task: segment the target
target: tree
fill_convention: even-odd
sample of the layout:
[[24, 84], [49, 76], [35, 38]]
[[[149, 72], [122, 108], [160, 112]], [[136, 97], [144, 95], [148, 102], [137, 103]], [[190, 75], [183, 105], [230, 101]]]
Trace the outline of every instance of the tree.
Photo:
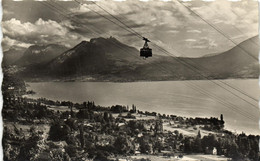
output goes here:
[[17, 156], [18, 156], [19, 152], [20, 149], [12, 145], [9, 141], [10, 140], [16, 141], [16, 140], [20, 141], [20, 136], [14, 135], [10, 127], [6, 127], [5, 125], [3, 132], [3, 137], [2, 142], [4, 158], [3, 160], [8, 161], [16, 160]]
[[78, 138], [73, 135], [68, 135], [68, 137], [67, 135], [65, 139], [64, 139], [68, 145], [72, 145], [78, 147], [80, 146], [80, 142], [79, 142]]
[[220, 115], [220, 119], [222, 126], [223, 129], [224, 125], [225, 122], [223, 118], [223, 114]]
[[223, 114], [220, 115], [220, 120], [223, 121]]
[[96, 153], [96, 155], [94, 159], [94, 161], [109, 161], [107, 158], [108, 153], [107, 155], [106, 151], [104, 151], [98, 150]]
[[83, 102], [83, 108], [86, 109], [87, 107], [87, 102]]
[[201, 134], [199, 129], [197, 137], [200, 139], [201, 139]]
[[192, 151], [191, 142], [189, 138], [185, 138], [184, 141], [184, 152], [189, 153], [193, 152]]
[[84, 132], [83, 127], [81, 124], [80, 129], [80, 139], [81, 147], [84, 148], [85, 144]]
[[52, 124], [49, 131], [49, 139], [53, 141], [57, 141], [64, 140], [66, 137], [70, 132], [71, 131], [68, 125], [64, 125], [63, 127], [60, 123], [61, 122], [56, 122]]
[[104, 112], [104, 117], [103, 117], [105, 122], [109, 122], [109, 116], [108, 112]]
[[194, 145], [193, 143], [194, 147], [193, 145], [193, 150], [191, 151], [199, 153], [203, 152], [203, 150], [201, 140], [199, 137], [196, 137], [195, 141], [194, 139]]
[[43, 132], [36, 132], [35, 130], [30, 133], [30, 137], [25, 141], [21, 143], [20, 152], [18, 156], [19, 159], [22, 160], [37, 160], [37, 157], [40, 151], [39, 141], [42, 140], [41, 133]]
[[68, 118], [70, 119], [67, 119], [64, 123], [69, 126], [71, 130], [78, 130], [78, 126], [76, 120], [72, 118]]
[[65, 147], [66, 154], [67, 152], [68, 154], [71, 158], [73, 157], [77, 157], [78, 153], [77, 151], [77, 147], [73, 145], [69, 145]]
[[211, 147], [216, 147], [218, 143], [216, 136], [217, 135], [211, 134], [207, 136], [205, 136], [203, 137], [202, 142], [202, 147], [204, 148], [208, 147], [213, 148]]
[[132, 153], [133, 154], [135, 150], [135, 146], [134, 145], [127, 136], [118, 136], [115, 141], [114, 144], [114, 146], [116, 150], [119, 154], [128, 154]]
[[161, 120], [157, 121], [156, 120], [155, 128], [154, 128], [156, 135], [158, 132], [162, 132], [163, 130], [163, 125]]
[[71, 160], [68, 154], [64, 152], [60, 149], [54, 149], [50, 151], [50, 158], [51, 160], [60, 161], [71, 161]]
[[136, 107], [133, 103], [132, 108], [130, 111], [132, 113], [136, 113]]
[[78, 113], [76, 115], [77, 118], [82, 119], [89, 119], [89, 112], [87, 110], [83, 109], [84, 110], [80, 109]]
[[231, 144], [229, 144], [228, 148], [228, 152], [227, 152], [229, 157], [233, 158], [234, 159], [238, 159], [242, 158], [241, 154], [239, 153], [239, 149], [237, 144], [233, 141], [232, 140]]
[[179, 136], [179, 140], [182, 140], [184, 137], [182, 133], [180, 133]]
[[140, 147], [140, 152], [143, 153], [151, 153], [151, 146], [150, 142], [152, 141], [150, 141], [148, 136], [142, 136], [139, 141]]
[[174, 133], [177, 137], [179, 135], [179, 131], [178, 130], [174, 130]]
[[154, 153], [156, 149], [158, 152], [162, 152], [161, 151], [163, 147], [163, 145], [161, 141], [162, 140], [160, 140], [157, 138], [154, 143], [153, 148]]

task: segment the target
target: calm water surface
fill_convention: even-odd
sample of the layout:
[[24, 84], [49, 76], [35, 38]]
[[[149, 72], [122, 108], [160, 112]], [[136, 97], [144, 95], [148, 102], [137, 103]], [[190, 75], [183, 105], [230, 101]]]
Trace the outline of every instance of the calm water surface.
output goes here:
[[[135, 104], [139, 110], [148, 111], [153, 111], [161, 113], [192, 117], [219, 117], [222, 113], [224, 116], [226, 130], [227, 129], [238, 132], [245, 132], [249, 134], [260, 134], [259, 125], [259, 112], [258, 103], [255, 99], [259, 99], [259, 88], [257, 79], [248, 79], [246, 80], [228, 80], [214, 81], [214, 82], [205, 80], [193, 81], [171, 81], [149, 82], [120, 83], [100, 82], [52, 82], [26, 83], [30, 86], [27, 88], [34, 90], [37, 94], [28, 96], [30, 97], [37, 98], [42, 97], [54, 100], [69, 100], [74, 102], [95, 101], [95, 104], [105, 106], [109, 106], [118, 104], [125, 105], [130, 105]], [[233, 89], [243, 91], [243, 94]], [[220, 85], [225, 87], [221, 89]]]

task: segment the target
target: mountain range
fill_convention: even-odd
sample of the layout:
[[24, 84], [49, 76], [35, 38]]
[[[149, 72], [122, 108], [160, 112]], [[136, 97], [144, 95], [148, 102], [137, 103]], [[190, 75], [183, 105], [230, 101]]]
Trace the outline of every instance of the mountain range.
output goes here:
[[25, 47], [11, 46], [13, 47], [9, 47], [11, 48], [5, 51], [3, 51], [3, 57], [2, 66], [8, 66], [14, 64], [14, 62], [15, 62], [22, 57], [24, 52], [25, 52], [26, 48]]
[[49, 44], [47, 45], [33, 45], [28, 48], [23, 54], [22, 57], [17, 60], [14, 64], [20, 66], [26, 66], [33, 65], [41, 63], [46, 63], [50, 61], [54, 58], [58, 56], [63, 52], [67, 50], [68, 50], [68, 48], [64, 46], [55, 44]]
[[20, 58], [12, 64], [25, 68], [19, 74], [23, 77], [30, 80], [80, 80], [115, 81], [134, 81], [173, 80], [216, 79], [239, 78], [257, 78], [259, 70], [258, 63], [258, 59], [259, 44], [258, 35], [239, 44], [233, 48], [220, 54], [216, 54], [205, 57], [195, 58], [177, 57], [162, 55], [162, 53], [154, 53], [153, 57], [146, 59], [139, 57], [139, 52], [136, 48], [123, 44], [113, 37], [107, 38], [94, 38], [89, 41], [83, 41], [74, 47], [69, 49], [61, 45], [54, 45], [56, 44], [41, 46], [34, 45], [28, 48]]

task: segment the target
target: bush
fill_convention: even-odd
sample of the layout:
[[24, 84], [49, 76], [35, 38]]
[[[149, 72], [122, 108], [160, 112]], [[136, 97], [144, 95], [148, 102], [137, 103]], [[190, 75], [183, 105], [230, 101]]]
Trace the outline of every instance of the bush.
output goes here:
[[72, 145], [69, 145], [65, 147], [65, 151], [67, 152], [70, 157], [77, 157], [77, 147]]

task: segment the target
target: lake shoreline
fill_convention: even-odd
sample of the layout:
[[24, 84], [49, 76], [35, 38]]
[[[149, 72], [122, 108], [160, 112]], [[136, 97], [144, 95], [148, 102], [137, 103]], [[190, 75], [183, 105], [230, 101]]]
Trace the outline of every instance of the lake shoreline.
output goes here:
[[[234, 96], [227, 92], [223, 93], [224, 90], [216, 91], [217, 86], [215, 87], [209, 81], [204, 80], [200, 81], [168, 81], [146, 82], [127, 82], [123, 83], [107, 82], [44, 82], [38, 83], [36, 82], [32, 83], [26, 82], [32, 87], [27, 87], [37, 93], [28, 97], [35, 98], [45, 98], [53, 100], [65, 101], [68, 100], [74, 102], [93, 101], [101, 106], [126, 105], [136, 104], [139, 109], [145, 111], [151, 111], [168, 114], [176, 114], [180, 116], [191, 117], [218, 117], [222, 112], [227, 120], [227, 126], [229, 130], [240, 132], [245, 132], [249, 131], [249, 127], [253, 126], [258, 131], [258, 122], [257, 118], [254, 122], [246, 119], [241, 122], [239, 114], [229, 110], [230, 102], [232, 100], [232, 104], [241, 110], [244, 105], [249, 106], [243, 100], [239, 100]], [[245, 90], [253, 90], [257, 84], [256, 79], [246, 80], [242, 79], [238, 80], [231, 79], [225, 81], [226, 83], [233, 84], [233, 82], [241, 82], [234, 84], [235, 86]], [[193, 86], [207, 89], [214, 97], [209, 96], [192, 89]], [[224, 99], [228, 107], [224, 106], [218, 99]], [[251, 93], [251, 96], [258, 96], [258, 90], [257, 93]], [[252, 115], [256, 115], [258, 111], [252, 111]], [[249, 133], [256, 134], [260, 132], [249, 132]], [[110, 94], [112, 90], [114, 94]], [[66, 92], [66, 96], [62, 94]], [[230, 100], [226, 100], [226, 98], [230, 98]]]
[[120, 80], [116, 81], [110, 80], [88, 79], [90, 80], [82, 79], [72, 79], [68, 80], [64, 79], [44, 79], [38, 80], [40, 79], [34, 80], [30, 80], [25, 79], [25, 82], [32, 83], [49, 82], [98, 82], [115, 83], [127, 83], [144, 82], [160, 82], [177, 81], [203, 81], [203, 80], [207, 81], [228, 80], [239, 80], [256, 79], [260, 79], [257, 77], [248, 77], [244, 78], [228, 77], [230, 78], [226, 78], [220, 79], [222, 78], [210, 79], [175, 79], [151, 80], [130, 80], [128, 81], [124, 80]]

